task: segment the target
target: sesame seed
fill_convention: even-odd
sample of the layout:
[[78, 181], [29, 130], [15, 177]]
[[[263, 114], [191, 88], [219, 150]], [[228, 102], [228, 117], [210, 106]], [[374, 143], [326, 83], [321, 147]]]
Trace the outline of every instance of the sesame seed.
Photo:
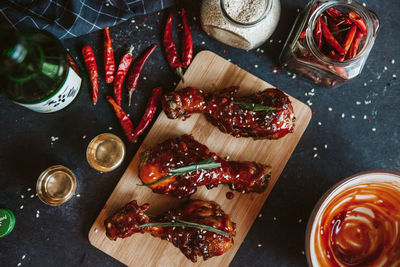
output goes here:
[[21, 265], [20, 261], [17, 265], [17, 266], [21, 266]]
[[351, 118], [354, 119], [355, 119], [355, 115], [351, 115]]
[[22, 198], [20, 199], [24, 199], [24, 195], [19, 196]]
[[28, 192], [31, 191], [31, 188], [28, 188], [27, 190]]
[[256, 64], [253, 66], [256, 68], [258, 68], [258, 65]]
[[76, 197], [80, 197], [80, 194], [77, 194]]
[[370, 129], [374, 132], [376, 131], [376, 128], [374, 128]]
[[262, 247], [262, 244], [259, 244], [256, 246], [261, 247]]
[[328, 147], [327, 143], [326, 145], [325, 143], [324, 148], [327, 149]]
[[109, 130], [113, 130], [112, 129], [111, 125], [110, 127], [108, 127]]
[[397, 78], [396, 74], [393, 74], [392, 76], [393, 78]]
[[22, 260], [25, 259], [26, 255], [25, 253], [21, 258]]
[[261, 218], [262, 216], [261, 212], [258, 216], [258, 218]]
[[297, 221], [300, 223], [302, 223], [302, 219], [301, 218]]
[[334, 110], [330, 107], [327, 109], [330, 111]]
[[322, 124], [322, 122], [318, 122], [318, 125], [321, 126]]
[[98, 229], [96, 227], [94, 231], [96, 234], [98, 231]]
[[367, 115], [364, 115], [363, 118], [365, 121], [367, 119]]
[[85, 139], [86, 137], [86, 135], [84, 135], [83, 134], [82, 139]]
[[391, 61], [391, 64], [395, 64], [395, 60], [393, 58]]
[[273, 220], [276, 221], [278, 219], [275, 217], [273, 217]]
[[33, 198], [34, 197], [33, 193], [31, 196], [30, 194], [30, 198]]
[[303, 255], [306, 253], [302, 250], [301, 253]]
[[24, 207], [22, 204], [20, 207], [21, 211]]
[[318, 155], [316, 152], [313, 157], [316, 158]]
[[313, 147], [313, 150], [316, 151], [317, 151], [317, 147]]
[[345, 114], [343, 112], [341, 116], [343, 119], [345, 116]]
[[360, 101], [356, 101], [356, 105], [360, 105], [362, 103]]

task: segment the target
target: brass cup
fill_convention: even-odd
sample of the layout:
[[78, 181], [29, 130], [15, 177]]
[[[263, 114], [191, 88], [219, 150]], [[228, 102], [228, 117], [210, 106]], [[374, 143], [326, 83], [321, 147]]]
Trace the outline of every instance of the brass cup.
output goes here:
[[113, 170], [117, 168], [122, 162], [125, 156], [125, 146], [122, 140], [117, 136], [113, 134], [108, 133], [104, 133], [99, 135], [92, 139], [87, 148], [86, 155], [87, 160], [90, 166], [95, 169], [102, 172], [108, 172]]
[[36, 188], [37, 193], [40, 200], [46, 204], [53, 206], [57, 206], [62, 204], [68, 201], [75, 194], [77, 183], [75, 176], [71, 170], [63, 166], [59, 165], [55, 165], [50, 167], [41, 173], [37, 181]]

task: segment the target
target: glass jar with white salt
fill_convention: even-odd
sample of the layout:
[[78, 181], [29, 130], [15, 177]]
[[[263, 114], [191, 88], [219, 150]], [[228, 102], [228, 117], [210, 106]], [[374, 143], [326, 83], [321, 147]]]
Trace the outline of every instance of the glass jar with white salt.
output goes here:
[[201, 10], [201, 22], [203, 30], [217, 40], [231, 46], [242, 49], [249, 50], [257, 47], [264, 43], [272, 34], [277, 26], [279, 20], [281, 9], [279, 0], [203, 0]]

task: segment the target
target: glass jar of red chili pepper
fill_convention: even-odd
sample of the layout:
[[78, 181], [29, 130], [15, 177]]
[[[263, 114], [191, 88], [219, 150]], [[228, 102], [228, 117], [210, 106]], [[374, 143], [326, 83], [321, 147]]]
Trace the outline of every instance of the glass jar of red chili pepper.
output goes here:
[[302, 76], [314, 82], [314, 83], [332, 87], [339, 83], [345, 82], [357, 76], [361, 73], [363, 67], [374, 43], [379, 25], [378, 16], [355, 1], [334, 0], [322, 1], [312, 0], [298, 16], [281, 53], [280, 58], [280, 62], [284, 68], [292, 69]]

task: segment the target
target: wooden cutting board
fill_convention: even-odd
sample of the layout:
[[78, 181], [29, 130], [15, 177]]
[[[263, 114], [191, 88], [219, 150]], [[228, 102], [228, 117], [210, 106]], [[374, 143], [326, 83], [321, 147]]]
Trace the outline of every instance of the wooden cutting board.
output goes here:
[[[168, 119], [163, 111], [161, 113], [97, 218], [89, 232], [89, 239], [92, 245], [129, 266], [175, 266], [202, 266], [219, 267], [228, 266], [236, 253], [257, 216], [265, 201], [311, 119], [311, 111], [309, 107], [295, 98], [291, 98], [296, 118], [296, 124], [295, 131], [278, 140], [261, 140], [255, 141], [250, 138], [236, 138], [221, 132], [209, 123], [202, 114], [196, 114], [185, 120], [180, 119], [174, 120]], [[104, 220], [131, 200], [136, 199], [140, 205], [150, 203], [149, 215], [160, 215], [169, 209], [181, 205], [185, 200], [153, 193], [150, 189], [136, 185], [141, 183], [138, 173], [139, 154], [144, 150], [169, 138], [179, 136], [183, 134], [192, 134], [196, 140], [206, 145], [212, 151], [223, 157], [229, 156], [231, 160], [254, 161], [272, 166], [272, 177], [267, 190], [263, 193], [241, 194], [234, 191], [234, 198], [230, 200], [226, 198], [226, 192], [230, 191], [227, 185], [221, 185], [211, 190], [202, 187], [191, 197], [195, 199], [212, 200], [217, 202], [236, 224], [238, 233], [234, 239], [234, 246], [224, 254], [205, 261], [200, 258], [195, 265], [183, 255], [178, 248], [166, 241], [153, 237], [149, 234], [136, 234], [128, 238], [111, 241], [105, 236]], [[240, 86], [239, 94], [251, 93], [273, 86], [209, 51], [203, 51], [197, 55], [184, 76], [185, 84], [179, 83], [177, 89], [189, 86], [200, 88], [206, 91], [214, 91], [231, 86]]]

